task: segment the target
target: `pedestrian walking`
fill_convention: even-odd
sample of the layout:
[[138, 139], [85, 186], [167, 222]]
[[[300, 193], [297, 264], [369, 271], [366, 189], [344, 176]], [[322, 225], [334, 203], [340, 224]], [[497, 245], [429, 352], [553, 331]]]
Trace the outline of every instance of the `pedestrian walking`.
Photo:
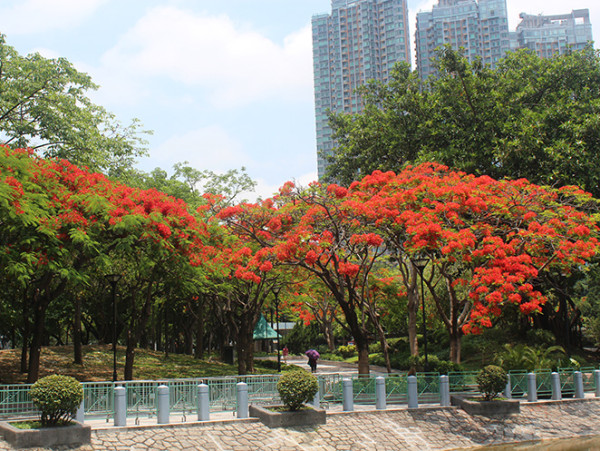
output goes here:
[[311, 369], [311, 372], [315, 373], [317, 370], [317, 361], [320, 356], [320, 355], [317, 351], [313, 349], [309, 349], [305, 354], [308, 358], [308, 363]]
[[287, 359], [289, 352], [289, 351], [287, 347], [288, 346], [284, 346], [283, 350], [282, 351], [283, 359], [285, 364], [287, 364]]

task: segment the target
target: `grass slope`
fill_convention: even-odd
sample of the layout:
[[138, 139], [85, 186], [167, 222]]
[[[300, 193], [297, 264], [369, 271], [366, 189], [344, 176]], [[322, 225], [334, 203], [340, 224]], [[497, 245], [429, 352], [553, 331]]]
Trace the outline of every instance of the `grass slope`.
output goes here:
[[[147, 380], [208, 377], [237, 374], [237, 366], [225, 364], [215, 359], [199, 360], [187, 355], [171, 354], [167, 360], [162, 352], [143, 349], [136, 349], [134, 365], [134, 379], [139, 380]], [[40, 377], [54, 374], [58, 374], [71, 376], [82, 382], [95, 381], [112, 381], [113, 365], [112, 345], [90, 345], [83, 347], [83, 365], [77, 365], [73, 363], [73, 346], [49, 347], [42, 348], [40, 371]], [[20, 349], [0, 350], [0, 384], [25, 383], [27, 375], [19, 373], [20, 363]], [[122, 379], [125, 360], [125, 347], [117, 347], [117, 375]], [[272, 373], [272, 370], [257, 368], [258, 373]]]

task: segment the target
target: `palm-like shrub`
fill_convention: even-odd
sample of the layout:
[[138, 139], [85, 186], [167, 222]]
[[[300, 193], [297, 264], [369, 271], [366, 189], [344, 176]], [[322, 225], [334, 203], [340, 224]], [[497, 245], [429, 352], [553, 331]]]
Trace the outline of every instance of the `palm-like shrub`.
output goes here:
[[537, 369], [554, 369], [562, 363], [562, 359], [567, 355], [561, 346], [537, 347], [533, 347], [522, 344], [512, 345], [507, 343], [503, 352], [496, 355], [496, 360], [497, 364], [506, 370], [522, 370], [533, 371]]
[[505, 370], [498, 366], [492, 365], [488, 365], [481, 370], [477, 377], [477, 381], [480, 392], [484, 395], [484, 400], [489, 401], [493, 400], [497, 395], [500, 392], [505, 388], [507, 381], [507, 374]]
[[297, 410], [305, 403], [311, 401], [314, 397], [318, 390], [318, 385], [317, 378], [312, 374], [302, 369], [299, 370], [284, 372], [281, 376], [277, 384], [277, 389], [283, 403], [289, 410], [293, 411]]
[[55, 425], [60, 422], [67, 422], [71, 420], [83, 399], [83, 389], [80, 383], [75, 379], [69, 376], [51, 375], [38, 380], [31, 388], [29, 392], [33, 403], [41, 412], [41, 422], [42, 426], [50, 426]]

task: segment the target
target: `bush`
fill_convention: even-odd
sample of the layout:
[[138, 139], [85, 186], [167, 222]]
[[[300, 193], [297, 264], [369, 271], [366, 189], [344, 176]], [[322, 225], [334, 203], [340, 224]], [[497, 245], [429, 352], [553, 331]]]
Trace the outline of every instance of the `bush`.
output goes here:
[[349, 345], [345, 346], [340, 346], [338, 347], [338, 351], [343, 358], [346, 359], [352, 357], [357, 354], [356, 353], [356, 346], [354, 345]]
[[477, 377], [477, 381], [480, 391], [484, 396], [484, 400], [489, 401], [493, 400], [497, 395], [500, 392], [505, 388], [507, 381], [507, 374], [505, 370], [500, 367], [493, 365], [488, 365], [481, 370]]
[[55, 425], [60, 422], [67, 422], [71, 420], [83, 399], [83, 389], [80, 383], [75, 379], [69, 376], [51, 375], [38, 380], [31, 388], [29, 392], [33, 403], [41, 412], [41, 420], [42, 426], [50, 426]]
[[277, 384], [277, 390], [282, 401], [287, 408], [292, 411], [298, 410], [304, 403], [312, 400], [318, 391], [318, 385], [317, 378], [312, 374], [302, 369], [295, 371], [290, 371], [282, 374]]

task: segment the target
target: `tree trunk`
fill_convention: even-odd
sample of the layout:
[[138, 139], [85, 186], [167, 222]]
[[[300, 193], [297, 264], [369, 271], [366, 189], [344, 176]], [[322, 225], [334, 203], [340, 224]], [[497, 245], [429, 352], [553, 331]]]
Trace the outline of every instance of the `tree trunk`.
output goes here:
[[164, 311], [164, 348], [165, 358], [169, 358], [169, 352], [171, 344], [169, 336], [168, 319], [168, 311], [165, 303], [163, 307]]
[[21, 374], [27, 373], [28, 369], [28, 349], [30, 338], [30, 327], [31, 327], [29, 315], [29, 303], [27, 299], [27, 292], [28, 291], [24, 290], [23, 295], [23, 307], [22, 311], [23, 315], [22, 342], [22, 348], [20, 366], [20, 370]]
[[194, 351], [194, 326], [195, 320], [194, 322], [192, 318], [188, 317], [184, 319], [184, 328], [183, 332], [184, 338], [184, 353], [187, 355], [193, 355]]
[[450, 358], [452, 362], [457, 363], [461, 363], [461, 332], [456, 329], [451, 331], [450, 332]]
[[389, 354], [389, 345], [385, 336], [385, 333], [379, 322], [377, 322], [377, 329], [380, 343], [386, 364], [386, 368], [389, 375], [392, 371], [391, 368], [391, 364]]
[[144, 332], [149, 319], [151, 315], [151, 306], [153, 282], [148, 282], [145, 294], [144, 304], [138, 313], [135, 292], [131, 297], [131, 306], [130, 304], [131, 317], [127, 331], [126, 340], [126, 356], [124, 372], [124, 380], [133, 380], [133, 374], [135, 351], [135, 346], [139, 343], [141, 336]]
[[197, 359], [203, 359], [204, 355], [204, 314], [200, 313], [197, 318], [195, 325], [195, 348], [194, 357]]
[[28, 350], [30, 334], [30, 327], [28, 318], [27, 318], [24, 325], [22, 332], [22, 344], [20, 364], [20, 371], [22, 374], [27, 373], [28, 369]]
[[358, 372], [359, 376], [369, 376], [370, 369], [369, 368], [369, 361], [368, 344], [367, 340], [362, 339], [358, 340], [354, 337], [358, 353]]
[[28, 339], [24, 337], [23, 340], [21, 352], [20, 365], [20, 373], [24, 374], [28, 372], [28, 345], [29, 347]]
[[242, 334], [240, 334], [237, 339], [236, 346], [237, 350], [238, 364], [238, 374], [243, 375], [248, 374], [247, 361], [245, 357], [247, 344], [245, 340], [245, 336]]
[[243, 321], [242, 319], [238, 333], [237, 342], [238, 364], [238, 374], [243, 375], [250, 374], [254, 371], [253, 362], [253, 321]]
[[419, 355], [419, 349], [417, 337], [417, 328], [418, 306], [418, 297], [415, 291], [414, 291], [408, 295], [407, 312], [407, 322], [409, 347], [411, 356], [416, 357]]
[[39, 377], [40, 363], [41, 350], [43, 339], [44, 329], [45, 307], [42, 302], [35, 306], [34, 317], [33, 331], [30, 347], [27, 383], [33, 383], [37, 381]]
[[80, 298], [76, 294], [75, 299], [75, 309], [73, 323], [73, 339], [74, 361], [75, 364], [83, 364], [82, 351], [82, 344], [81, 321], [81, 302]]
[[335, 352], [335, 340], [333, 332], [333, 326], [331, 321], [325, 320], [323, 322], [323, 330], [326, 340], [328, 348], [331, 352]]
[[126, 355], [124, 373], [124, 380], [126, 381], [133, 380], [133, 369], [134, 365], [135, 349], [136, 341], [134, 337], [134, 334], [131, 328], [128, 328], [126, 338]]

